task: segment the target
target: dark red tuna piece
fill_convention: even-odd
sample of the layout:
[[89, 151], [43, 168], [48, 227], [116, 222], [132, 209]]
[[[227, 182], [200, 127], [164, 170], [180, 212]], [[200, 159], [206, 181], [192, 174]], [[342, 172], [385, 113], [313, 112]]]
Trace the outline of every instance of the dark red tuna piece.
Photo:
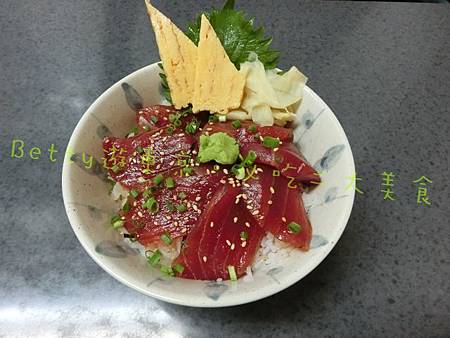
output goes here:
[[179, 277], [190, 279], [205, 280], [215, 280], [219, 278], [226, 280], [230, 279], [229, 266], [233, 269], [238, 277], [245, 275], [246, 268], [252, 264], [265, 232], [258, 224], [247, 208], [242, 198], [236, 198], [240, 195], [241, 189], [228, 186], [223, 186], [213, 198], [202, 216], [199, 225], [193, 229], [186, 239], [180, 255], [173, 264], [182, 264], [185, 268]]
[[160, 129], [155, 132], [146, 132], [130, 138], [126, 138], [106, 137], [103, 142], [104, 158], [104, 166], [109, 169], [110, 176], [117, 182], [128, 188], [136, 187], [160, 173], [162, 173], [170, 169], [176, 169], [183, 165], [183, 160], [190, 157], [191, 150], [195, 141], [194, 137], [185, 133], [180, 133], [169, 135], [165, 129]]
[[315, 170], [303, 157], [299, 152], [294, 144], [290, 143], [283, 143], [276, 149], [267, 148], [261, 142], [255, 142], [251, 143], [243, 143], [240, 148], [242, 156], [246, 156], [250, 151], [254, 151], [257, 156], [255, 163], [271, 166], [275, 170], [275, 174], [279, 174], [291, 180], [295, 180], [304, 184], [311, 185], [320, 183], [320, 175]]
[[[128, 202], [130, 207], [129, 211], [125, 215], [125, 227], [130, 234], [135, 234], [138, 241], [145, 246], [159, 241], [161, 236], [165, 234], [169, 235], [172, 239], [182, 236], [188, 235], [191, 230], [196, 226], [209, 201], [223, 185], [223, 178], [225, 175], [221, 172], [207, 175], [204, 168], [197, 168], [191, 176], [176, 177], [177, 172], [174, 172], [172, 176], [168, 175], [164, 178], [171, 177], [174, 179], [174, 187], [170, 189], [165, 186], [165, 180], [151, 193], [142, 193], [145, 191], [151, 191], [152, 186], [141, 186], [138, 196], [134, 199], [131, 195]], [[147, 202], [152, 198], [155, 200], [154, 209], [157, 205], [157, 211], [152, 213], [151, 206]]]
[[138, 128], [139, 132], [151, 131], [155, 131], [159, 129], [167, 126], [170, 124], [169, 115], [177, 113], [175, 107], [171, 106], [159, 105], [147, 107], [138, 111], [136, 115], [136, 121]]
[[312, 235], [312, 228], [305, 210], [302, 198], [302, 193], [299, 185], [282, 176], [273, 176], [271, 168], [263, 166], [256, 179], [250, 179], [243, 187], [243, 192], [247, 198], [247, 202], [254, 211], [257, 211], [256, 219], [259, 221], [259, 225], [266, 231], [270, 232], [279, 240], [286, 242], [299, 249], [304, 251], [308, 250]]

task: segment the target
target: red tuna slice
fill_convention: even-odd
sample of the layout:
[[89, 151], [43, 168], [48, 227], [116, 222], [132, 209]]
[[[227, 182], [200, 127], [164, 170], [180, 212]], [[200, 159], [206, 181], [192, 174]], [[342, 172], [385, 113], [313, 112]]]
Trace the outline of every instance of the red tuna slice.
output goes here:
[[246, 268], [252, 264], [265, 232], [251, 215], [242, 200], [236, 205], [236, 198], [242, 189], [223, 186], [219, 193], [214, 196], [203, 215], [199, 224], [187, 237], [179, 257], [175, 260], [174, 264], [180, 264], [185, 267], [179, 277], [190, 279], [205, 280], [215, 280], [219, 278], [226, 280], [230, 279], [228, 267], [233, 266], [237, 276], [239, 277], [245, 274]]
[[[138, 126], [138, 132], [155, 131], [161, 128], [167, 127], [172, 124], [169, 116], [179, 113], [173, 106], [156, 105], [154, 106], [146, 107], [137, 112], [136, 118], [136, 122]], [[189, 123], [195, 118], [200, 125], [201, 126], [205, 124], [208, 118], [208, 112], [196, 114], [188, 113], [180, 119], [180, 125], [176, 129], [174, 133], [184, 131], [185, 127]]]
[[175, 114], [176, 110], [174, 106], [156, 105], [154, 106], [147, 107], [138, 111], [136, 115], [136, 122], [138, 126], [140, 132], [151, 131], [155, 131], [159, 129], [167, 126], [170, 124], [169, 117], [170, 114]]
[[104, 158], [104, 166], [109, 169], [110, 176], [117, 182], [128, 188], [136, 187], [157, 175], [171, 169], [179, 168], [179, 165], [183, 165], [184, 159], [188, 158], [194, 143], [195, 139], [190, 135], [183, 133], [168, 135], [164, 128], [156, 132], [148, 132], [129, 138], [106, 137], [103, 142]]
[[315, 170], [303, 157], [293, 143], [284, 143], [276, 150], [269, 148], [258, 142], [251, 143], [246, 143], [241, 145], [241, 153], [244, 157], [251, 151], [255, 152], [257, 156], [255, 163], [270, 166], [276, 170], [271, 170], [275, 175], [281, 175], [289, 179], [309, 185], [316, 185], [320, 183], [320, 175]]
[[[144, 197], [141, 191], [135, 200], [131, 195], [129, 199], [130, 210], [125, 215], [125, 227], [130, 234], [135, 234], [138, 241], [145, 246], [158, 242], [163, 234], [167, 234], [173, 239], [187, 235], [197, 224], [209, 201], [223, 184], [220, 182], [224, 176], [223, 172], [204, 176], [200, 170], [199, 175], [195, 174], [191, 176], [178, 177], [174, 179], [175, 183], [175, 188], [171, 189], [165, 188], [160, 188], [154, 191], [151, 196]], [[142, 206], [152, 196], [157, 202], [159, 207], [158, 211], [153, 213]], [[185, 210], [176, 208], [181, 205], [184, 205]], [[142, 190], [148, 190], [150, 187], [145, 188], [141, 187]], [[181, 197], [180, 193], [186, 195]]]
[[[203, 133], [209, 132], [207, 133], [211, 134], [219, 132], [224, 132], [238, 140], [239, 144], [245, 143], [249, 142], [252, 143], [259, 140], [259, 136], [263, 137], [268, 136], [274, 137], [279, 139], [284, 142], [293, 142], [293, 133], [292, 129], [275, 126], [267, 126], [265, 127], [253, 125], [251, 122], [241, 121], [241, 128], [234, 128], [231, 122], [219, 122], [213, 123], [211, 122], [204, 126]], [[251, 126], [256, 128], [255, 131], [250, 131]]]
[[[254, 211], [258, 211], [257, 218], [261, 227], [266, 231], [270, 232], [279, 240], [286, 242], [299, 249], [304, 251], [308, 250], [312, 235], [312, 228], [307, 216], [302, 199], [300, 187], [286, 178], [281, 176], [273, 176], [271, 168], [263, 167], [263, 172], [259, 172], [257, 178], [249, 180], [243, 188], [243, 192], [246, 196], [248, 202]], [[294, 222], [300, 226], [300, 231], [296, 233], [288, 227], [291, 222]]]

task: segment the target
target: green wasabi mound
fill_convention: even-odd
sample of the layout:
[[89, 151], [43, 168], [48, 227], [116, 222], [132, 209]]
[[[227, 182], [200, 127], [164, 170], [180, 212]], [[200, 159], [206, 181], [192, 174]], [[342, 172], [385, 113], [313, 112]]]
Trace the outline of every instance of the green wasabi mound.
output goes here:
[[198, 161], [201, 163], [205, 163], [210, 161], [214, 161], [220, 164], [234, 164], [239, 156], [239, 146], [234, 138], [222, 132], [218, 132], [209, 136], [204, 135], [200, 136], [200, 146], [198, 156]]

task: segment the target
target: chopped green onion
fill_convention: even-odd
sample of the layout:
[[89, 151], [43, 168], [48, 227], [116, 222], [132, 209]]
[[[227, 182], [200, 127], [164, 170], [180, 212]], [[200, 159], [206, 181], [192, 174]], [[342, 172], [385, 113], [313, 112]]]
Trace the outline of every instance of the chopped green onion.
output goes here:
[[218, 122], [219, 119], [218, 119], [217, 115], [210, 115], [209, 118], [209, 122]]
[[220, 123], [221, 122], [226, 122], [227, 118], [226, 115], [219, 115], [218, 119]]
[[164, 180], [164, 176], [161, 174], [159, 174], [153, 178], [153, 181], [155, 185], [157, 185], [162, 184], [160, 183]]
[[117, 165], [115, 165], [111, 168], [114, 173], [118, 173], [120, 171], [120, 167]]
[[255, 125], [251, 125], [248, 127], [248, 131], [252, 133], [258, 132], [257, 131], [257, 127]]
[[167, 209], [171, 212], [175, 211], [175, 207], [173, 203], [171, 202], [167, 202], [166, 205]]
[[148, 262], [152, 267], [156, 267], [159, 263], [161, 259], [162, 255], [160, 251], [158, 249], [148, 258]]
[[130, 211], [131, 207], [130, 203], [128, 201], [124, 204], [123, 209], [123, 211], [127, 212]]
[[167, 233], [165, 233], [160, 237], [163, 242], [168, 245], [172, 244], [172, 240], [169, 234]]
[[228, 270], [231, 282], [232, 281], [237, 281], [237, 275], [235, 269], [235, 267], [233, 266], [228, 266]]
[[149, 126], [145, 125], [142, 127], [145, 131], [148, 131], [149, 130]]
[[174, 131], [174, 127], [170, 126], [167, 128], [167, 132], [169, 135], [173, 135]]
[[190, 167], [185, 167], [182, 169], [183, 173], [188, 175], [193, 173], [193, 169]]
[[169, 116], [169, 120], [172, 124], [177, 118], [177, 115], [173, 114], [170, 114]]
[[152, 192], [148, 190], [145, 190], [142, 195], [143, 195], [144, 200], [145, 199], [149, 199], [152, 195]]
[[188, 123], [185, 129], [186, 133], [191, 134], [195, 134], [198, 128], [198, 123], [196, 119], [195, 118], [189, 123]]
[[295, 234], [298, 234], [301, 230], [301, 225], [295, 222], [290, 222], [288, 225], [289, 230]]
[[174, 188], [175, 186], [175, 182], [173, 178], [171, 177], [167, 177], [169, 178], [166, 178], [165, 182], [165, 186], [170, 189]]
[[180, 264], [176, 264], [173, 268], [176, 272], [180, 274], [184, 271], [185, 267], [184, 266]]
[[167, 266], [161, 266], [160, 271], [164, 274], [168, 276], [172, 277], [174, 276], [174, 272], [172, 268], [173, 267]]
[[140, 154], [143, 154], [144, 153], [144, 149], [140, 146], [139, 145], [136, 149], [136, 152]]
[[182, 212], [183, 212], [187, 210], [187, 206], [184, 204], [180, 204], [176, 205], [176, 207], [177, 211]]
[[238, 120], [236, 120], [232, 122], [232, 124], [233, 128], [238, 129], [241, 127], [241, 122]]
[[180, 127], [182, 123], [182, 121], [178, 119], [176, 119], [173, 123], [175, 127]]
[[250, 150], [243, 162], [244, 167], [249, 167], [253, 165], [257, 157], [256, 151]]
[[244, 179], [245, 177], [245, 168], [240, 164], [236, 164], [231, 168], [231, 172], [235, 175], [237, 179]]
[[133, 198], [137, 198], [139, 194], [139, 191], [137, 189], [133, 189], [130, 191], [130, 195], [131, 194]]
[[144, 208], [149, 210], [153, 213], [155, 213], [159, 210], [159, 206], [158, 203], [154, 197], [152, 197], [146, 201], [142, 206]]
[[244, 239], [245, 240], [249, 239], [248, 238], [248, 233], [246, 231], [242, 231], [240, 234], [240, 238]]
[[181, 193], [177, 193], [179, 194], [177, 195], [180, 200], [184, 200], [187, 196], [185, 192], [179, 192]]
[[263, 145], [268, 148], [272, 148], [273, 149], [278, 147], [280, 143], [279, 139], [268, 136], [267, 136], [263, 138]]
[[158, 121], [158, 117], [155, 116], [151, 116], [151, 120], [153, 124], [156, 124]]
[[111, 220], [111, 224], [114, 229], [117, 229], [123, 226], [125, 222], [124, 222], [120, 216], [116, 215], [114, 216], [113, 216]]
[[138, 127], [136, 126], [132, 128], [131, 128], [127, 134], [127, 137], [131, 135], [131, 134], [136, 135], [138, 131]]

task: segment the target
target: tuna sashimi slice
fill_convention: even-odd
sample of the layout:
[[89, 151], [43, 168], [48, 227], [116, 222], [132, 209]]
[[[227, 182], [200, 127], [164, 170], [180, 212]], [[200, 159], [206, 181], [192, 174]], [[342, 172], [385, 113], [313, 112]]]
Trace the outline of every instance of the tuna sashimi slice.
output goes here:
[[[156, 105], [154, 106], [147, 107], [138, 111], [136, 115], [136, 121], [138, 128], [138, 132], [155, 131], [173, 124], [170, 119], [170, 115], [181, 114], [181, 112], [176, 110], [174, 106]], [[175, 133], [180, 132], [185, 130], [186, 125], [195, 119], [195, 120], [200, 127], [204, 125], [207, 122], [209, 114], [206, 112], [197, 114], [187, 113], [180, 119], [180, 124], [175, 128]]]
[[[199, 168], [192, 176], [174, 177], [175, 187], [172, 189], [165, 188], [163, 183], [161, 188], [156, 189], [151, 195], [144, 196], [143, 192], [151, 188], [142, 186], [138, 196], [134, 198], [130, 196], [128, 202], [130, 206], [130, 210], [125, 214], [125, 222], [124, 226], [130, 234], [134, 234], [139, 242], [144, 245], [149, 245], [158, 242], [163, 234], [169, 235], [173, 239], [187, 235], [197, 224], [209, 201], [223, 184], [220, 182], [224, 176], [222, 172], [206, 175], [203, 168]], [[158, 211], [153, 213], [147, 208], [144, 208], [145, 203], [152, 197], [156, 200], [158, 207]]]
[[[312, 237], [312, 228], [307, 215], [303, 202], [300, 187], [294, 183], [294, 185], [286, 178], [282, 176], [273, 176], [271, 168], [263, 166], [263, 171], [258, 173], [257, 179], [250, 179], [243, 188], [243, 193], [246, 194], [247, 199], [253, 210], [258, 211], [257, 219], [261, 227], [266, 231], [270, 232], [279, 240], [286, 242], [303, 251], [307, 251]], [[292, 222], [296, 225], [289, 227]], [[297, 225], [300, 227], [298, 231]]]
[[[258, 126], [250, 122], [240, 121], [241, 127], [237, 128], [233, 127], [232, 122], [211, 122], [206, 125], [203, 131], [203, 134], [207, 132], [211, 134], [218, 132], [223, 132], [237, 139], [240, 144], [250, 142], [259, 141], [259, 136], [263, 137], [268, 136], [274, 137], [279, 139], [284, 142], [293, 142], [293, 129], [285, 128], [277, 126]], [[253, 131], [249, 129], [254, 128]]]
[[232, 188], [228, 186], [223, 186], [218, 194], [212, 199], [199, 224], [187, 237], [179, 257], [175, 260], [174, 264], [180, 264], [185, 267], [179, 277], [190, 279], [207, 280], [214, 280], [218, 278], [225, 280], [230, 279], [229, 269], [230, 265], [239, 277], [245, 273], [247, 267], [252, 264], [265, 232], [250, 213], [242, 199], [236, 198], [241, 193], [241, 188]]
[[309, 185], [318, 184], [320, 183], [320, 175], [315, 170], [303, 157], [298, 151], [294, 144], [290, 143], [284, 143], [276, 150], [268, 148], [257, 142], [246, 143], [241, 146], [241, 153], [244, 157], [251, 151], [255, 152], [257, 156], [255, 163], [271, 166], [275, 171], [277, 173], [289, 179]]
[[169, 117], [170, 114], [175, 114], [176, 110], [174, 106], [156, 105], [154, 106], [147, 107], [138, 111], [136, 115], [136, 121], [138, 128], [139, 132], [151, 131], [155, 131], [159, 129], [167, 126], [170, 124]]
[[146, 132], [133, 137], [127, 138], [106, 137], [103, 142], [104, 160], [104, 166], [109, 169], [109, 174], [115, 181], [120, 183], [127, 188], [132, 188], [138, 186], [157, 175], [171, 169], [175, 169], [185, 165], [183, 161], [190, 157], [190, 153], [195, 140], [191, 135], [184, 133], [180, 133], [172, 135], [168, 135], [165, 129], [160, 129], [155, 132]]

